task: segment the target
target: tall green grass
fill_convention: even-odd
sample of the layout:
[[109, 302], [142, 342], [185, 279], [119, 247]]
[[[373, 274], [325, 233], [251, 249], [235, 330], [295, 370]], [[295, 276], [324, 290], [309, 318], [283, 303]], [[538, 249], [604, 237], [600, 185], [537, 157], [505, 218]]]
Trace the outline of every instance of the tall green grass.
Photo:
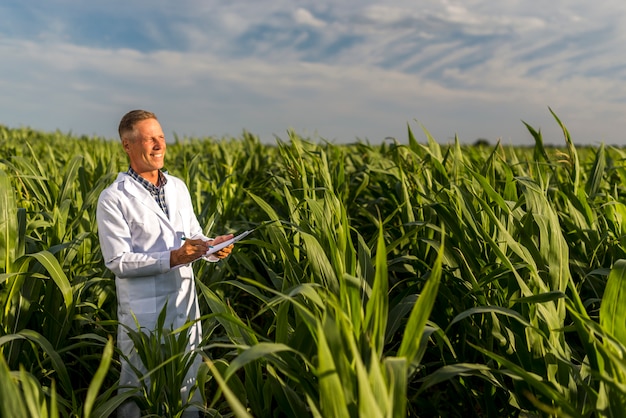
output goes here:
[[[246, 132], [239, 138], [178, 138], [168, 145], [167, 170], [187, 182], [198, 217], [207, 234], [218, 235], [260, 226], [224, 262], [195, 264], [204, 335], [197, 353], [204, 360], [197, 384], [209, 416], [378, 416], [618, 416], [625, 410], [623, 357], [624, 353], [624, 242], [626, 227], [624, 151], [613, 146], [577, 147], [563, 123], [553, 114], [563, 133], [563, 147], [546, 147], [542, 133], [526, 123], [533, 146], [439, 144], [425, 129], [422, 143], [409, 127], [406, 141], [386, 141], [380, 145], [315, 143], [294, 134], [269, 146]], [[175, 383], [185, 372], [184, 330], [157, 330], [152, 334], [132, 334], [150, 377], [141, 391], [117, 394], [118, 355], [113, 344], [116, 324], [114, 283], [99, 254], [94, 206], [99, 194], [127, 164], [118, 141], [0, 127], [0, 375], [0, 394], [13, 402], [5, 407], [37, 416], [109, 416], [128, 396], [136, 396], [145, 413], [176, 417], [185, 408]]]

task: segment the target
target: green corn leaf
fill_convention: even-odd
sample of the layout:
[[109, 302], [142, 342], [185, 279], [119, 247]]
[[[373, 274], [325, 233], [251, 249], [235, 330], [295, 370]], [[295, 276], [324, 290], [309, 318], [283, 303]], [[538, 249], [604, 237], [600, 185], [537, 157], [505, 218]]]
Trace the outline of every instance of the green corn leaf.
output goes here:
[[421, 385], [418, 393], [422, 393], [435, 385], [460, 376], [478, 376], [487, 380], [496, 387], [500, 387], [502, 386], [488, 365], [481, 364], [457, 363], [457, 364], [443, 366], [435, 371], [420, 379]]
[[606, 153], [604, 144], [601, 144], [598, 150], [585, 187], [587, 194], [590, 198], [594, 198], [598, 193], [602, 185], [603, 177], [605, 173], [606, 167]]
[[445, 249], [443, 232], [441, 243], [437, 257], [431, 271], [430, 276], [426, 282], [422, 291], [410, 314], [397, 356], [406, 358], [411, 365], [419, 352], [421, 337], [435, 302], [442, 273], [442, 263]]
[[340, 378], [337, 366], [334, 359], [337, 354], [332, 352], [327, 342], [322, 324], [318, 322], [318, 328], [317, 332], [318, 340], [318, 359], [319, 365], [317, 370], [317, 374], [319, 381], [320, 412], [326, 417], [347, 418], [350, 416], [347, 408], [346, 398], [344, 392], [344, 385]]
[[25, 329], [13, 334], [4, 335], [0, 337], [0, 346], [18, 339], [25, 339], [37, 344], [43, 351], [50, 360], [52, 367], [56, 374], [64, 390], [68, 393], [73, 394], [73, 387], [66, 367], [59, 353], [53, 347], [48, 340], [39, 333], [33, 330]]
[[73, 301], [73, 294], [72, 287], [65, 273], [54, 255], [48, 251], [42, 251], [32, 254], [28, 254], [22, 257], [24, 259], [36, 259], [48, 272], [50, 276], [61, 292], [65, 305], [65, 307], [69, 309], [72, 305]]
[[236, 373], [242, 367], [256, 360], [264, 358], [272, 357], [279, 353], [287, 351], [288, 352], [294, 352], [294, 350], [288, 346], [283, 344], [267, 343], [262, 342], [246, 348], [230, 363], [230, 364], [223, 377], [225, 381], [228, 381], [230, 377]]
[[505, 357], [492, 352], [483, 348], [470, 343], [474, 348], [495, 361], [502, 367], [505, 368], [506, 372], [509, 376], [522, 380], [531, 387], [548, 399], [554, 402], [555, 406], [550, 412], [555, 416], [579, 416], [578, 412], [573, 404], [568, 402], [566, 397], [555, 388], [552, 383], [533, 372], [526, 370], [521, 366]]
[[9, 417], [13, 416], [18, 417], [25, 417], [29, 416], [25, 403], [21, 394], [17, 380], [13, 377], [4, 357], [0, 353], [0, 398], [3, 402], [0, 402], [0, 412], [3, 417]]
[[373, 355], [371, 367], [367, 369], [358, 353], [354, 353], [354, 363], [356, 370], [356, 376], [358, 391], [358, 416], [366, 418], [369, 417], [382, 417], [386, 416], [385, 412], [389, 407], [386, 390], [386, 385], [383, 380], [381, 371], [379, 370], [380, 364], [375, 359]]
[[626, 345], [626, 260], [621, 259], [616, 261], [609, 275], [600, 308], [600, 323], [602, 327], [617, 338], [622, 344]]
[[384, 372], [386, 383], [386, 388], [389, 394], [390, 412], [389, 416], [395, 418], [403, 418], [407, 416], [406, 412], [407, 400], [408, 379], [407, 372], [407, 362], [405, 358], [391, 357], [386, 357], [383, 362]]
[[228, 385], [225, 380], [220, 373], [211, 360], [205, 360], [205, 364], [208, 366], [211, 371], [213, 376], [218, 383], [220, 388], [223, 392], [231, 408], [234, 415], [239, 418], [253, 418], [248, 412], [245, 407], [233, 392]]
[[12, 273], [12, 262], [16, 259], [16, 255], [18, 232], [18, 226], [17, 209], [14, 191], [8, 176], [4, 171], [0, 169], [0, 273]]
[[379, 232], [377, 242], [377, 249], [375, 259], [376, 272], [371, 295], [367, 303], [365, 311], [365, 327], [368, 331], [372, 346], [375, 352], [379, 353], [383, 352], [387, 323], [389, 312], [388, 289], [387, 254], [385, 246], [382, 223], [379, 228]]
[[63, 182], [59, 196], [57, 202], [62, 202], [66, 200], [71, 200], [74, 193], [75, 187], [75, 181], [78, 177], [78, 172], [81, 167], [84, 160], [84, 157], [80, 155], [75, 155], [65, 167], [65, 172]]
[[113, 356], [114, 346], [112, 337], [109, 338], [103, 352], [100, 364], [89, 385], [85, 399], [83, 409], [85, 418], [89, 418], [91, 414], [98, 393], [109, 371], [109, 367]]

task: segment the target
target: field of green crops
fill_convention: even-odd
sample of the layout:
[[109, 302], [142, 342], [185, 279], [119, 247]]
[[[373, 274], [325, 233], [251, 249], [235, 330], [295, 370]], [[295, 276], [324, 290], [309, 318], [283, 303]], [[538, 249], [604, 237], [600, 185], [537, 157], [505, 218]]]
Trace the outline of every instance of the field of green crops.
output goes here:
[[[194, 264], [202, 309], [204, 363], [196, 388], [204, 395], [208, 416], [263, 417], [622, 417], [626, 410], [626, 150], [609, 146], [578, 147], [563, 125], [562, 147], [545, 147], [540, 132], [527, 125], [532, 146], [440, 144], [424, 130], [376, 146], [362, 141], [344, 145], [315, 143], [294, 134], [269, 146], [248, 133], [233, 139], [177, 138], [168, 145], [166, 170], [187, 182], [199, 219], [209, 235], [239, 232], [266, 223], [240, 243], [225, 262]], [[118, 141], [0, 127], [0, 415], [7, 417], [110, 417], [125, 397], [116, 393], [119, 356], [115, 347], [116, 312], [114, 279], [102, 263], [94, 214], [98, 195], [128, 163]], [[154, 334], [135, 335], [138, 349], [150, 372], [150, 383], [134, 394], [149, 416], [180, 416], [183, 404], [175, 384], [188, 359], [180, 350], [186, 333], [165, 328]]]

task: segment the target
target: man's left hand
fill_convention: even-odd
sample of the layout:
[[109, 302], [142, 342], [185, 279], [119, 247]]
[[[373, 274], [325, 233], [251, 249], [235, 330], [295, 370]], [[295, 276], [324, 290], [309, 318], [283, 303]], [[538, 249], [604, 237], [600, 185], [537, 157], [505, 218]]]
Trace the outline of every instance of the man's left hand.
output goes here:
[[[229, 256], [232, 251], [234, 244], [228, 246], [212, 254], [221, 260]], [[220, 243], [228, 240], [233, 238], [233, 234], [227, 234], [229, 235], [224, 235], [216, 237], [216, 238], [209, 242], [212, 247]]]

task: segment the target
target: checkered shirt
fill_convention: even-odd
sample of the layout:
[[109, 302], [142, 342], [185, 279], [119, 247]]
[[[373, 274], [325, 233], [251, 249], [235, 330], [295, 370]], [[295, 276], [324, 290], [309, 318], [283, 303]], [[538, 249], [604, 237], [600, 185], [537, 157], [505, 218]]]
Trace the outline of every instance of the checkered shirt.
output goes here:
[[149, 191], [152, 196], [163, 211], [164, 211], [165, 215], [169, 217], [169, 213], [165, 199], [165, 189], [164, 187], [167, 182], [166, 178], [161, 171], [158, 172], [159, 178], [156, 186], [142, 177], [130, 166], [127, 172], [130, 176], [141, 184], [145, 189]]

